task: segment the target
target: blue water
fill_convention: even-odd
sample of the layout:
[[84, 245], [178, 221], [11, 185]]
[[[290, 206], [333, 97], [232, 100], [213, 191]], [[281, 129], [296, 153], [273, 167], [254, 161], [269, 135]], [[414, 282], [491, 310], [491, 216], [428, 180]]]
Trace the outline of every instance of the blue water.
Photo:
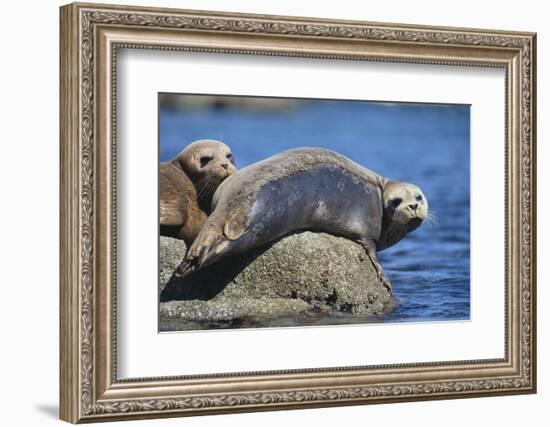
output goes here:
[[265, 158], [285, 149], [300, 146], [312, 146], [325, 147], [339, 152], [385, 177], [414, 183], [421, 187], [429, 201], [430, 211], [437, 215], [437, 223], [423, 225], [394, 246], [378, 254], [382, 265], [392, 284], [397, 306], [393, 311], [377, 320], [388, 322], [463, 320], [470, 318], [470, 119], [469, 106], [341, 101], [302, 101], [293, 108], [286, 110], [263, 111], [226, 108], [202, 109], [160, 109], [160, 161], [170, 160], [187, 144], [197, 139], [220, 139], [231, 147], [239, 168]]

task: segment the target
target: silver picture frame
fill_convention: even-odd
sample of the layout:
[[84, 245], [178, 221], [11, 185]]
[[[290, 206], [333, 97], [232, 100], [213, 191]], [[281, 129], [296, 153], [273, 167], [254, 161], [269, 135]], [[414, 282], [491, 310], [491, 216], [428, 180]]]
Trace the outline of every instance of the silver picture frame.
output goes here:
[[[61, 7], [60, 70], [61, 200], [60, 211], [60, 418], [71, 423], [301, 408], [530, 393], [536, 392], [536, 133], [535, 120], [536, 68], [536, 37], [534, 33], [345, 21], [77, 3]], [[116, 153], [116, 61], [118, 48], [165, 50], [349, 60], [503, 68], [507, 79], [502, 95], [506, 103], [505, 134], [505, 236], [505, 356], [501, 359], [308, 369], [122, 380], [117, 378], [116, 345]]]

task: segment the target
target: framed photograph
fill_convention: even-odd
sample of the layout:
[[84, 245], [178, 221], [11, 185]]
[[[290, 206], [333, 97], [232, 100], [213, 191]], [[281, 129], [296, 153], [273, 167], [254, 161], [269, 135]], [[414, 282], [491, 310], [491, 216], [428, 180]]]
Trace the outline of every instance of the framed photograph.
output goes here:
[[60, 418], [73, 423], [83, 422], [530, 393], [536, 392], [536, 258], [535, 33], [452, 28], [73, 3], [61, 8], [61, 59], [60, 110], [61, 157]]

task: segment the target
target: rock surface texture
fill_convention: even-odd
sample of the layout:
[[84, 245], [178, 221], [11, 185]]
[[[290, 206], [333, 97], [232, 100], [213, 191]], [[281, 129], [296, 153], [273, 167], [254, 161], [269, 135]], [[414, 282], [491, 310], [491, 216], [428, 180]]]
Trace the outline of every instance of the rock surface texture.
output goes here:
[[[160, 321], [174, 319], [181, 326], [183, 321], [193, 322], [196, 329], [197, 322], [208, 328], [208, 322], [232, 322], [238, 326], [238, 321], [254, 319], [265, 319], [302, 317], [313, 310], [317, 313], [348, 313], [364, 317], [383, 313], [392, 309], [392, 297], [376, 276], [376, 272], [361, 246], [349, 240], [322, 233], [302, 232], [281, 239], [270, 245], [240, 256], [224, 259], [183, 279], [172, 277], [173, 272], [185, 254], [185, 243], [165, 236], [160, 238]], [[297, 320], [296, 325], [304, 323]]]

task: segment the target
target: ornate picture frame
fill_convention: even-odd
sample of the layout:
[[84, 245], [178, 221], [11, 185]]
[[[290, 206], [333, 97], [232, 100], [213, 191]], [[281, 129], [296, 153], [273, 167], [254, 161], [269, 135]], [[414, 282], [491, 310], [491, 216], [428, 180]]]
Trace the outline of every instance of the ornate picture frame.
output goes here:
[[[536, 164], [535, 127], [536, 36], [532, 33], [434, 27], [195, 11], [76, 3], [61, 7], [60, 133], [61, 137], [60, 274], [60, 418], [71, 423], [268, 410], [486, 396], [490, 395], [532, 393], [536, 392]], [[165, 50], [403, 63], [495, 67], [504, 69], [506, 75], [505, 102], [505, 255], [505, 327], [504, 357], [500, 359], [323, 368], [128, 379], [117, 379], [116, 288], [116, 107], [116, 61], [118, 48]]]

